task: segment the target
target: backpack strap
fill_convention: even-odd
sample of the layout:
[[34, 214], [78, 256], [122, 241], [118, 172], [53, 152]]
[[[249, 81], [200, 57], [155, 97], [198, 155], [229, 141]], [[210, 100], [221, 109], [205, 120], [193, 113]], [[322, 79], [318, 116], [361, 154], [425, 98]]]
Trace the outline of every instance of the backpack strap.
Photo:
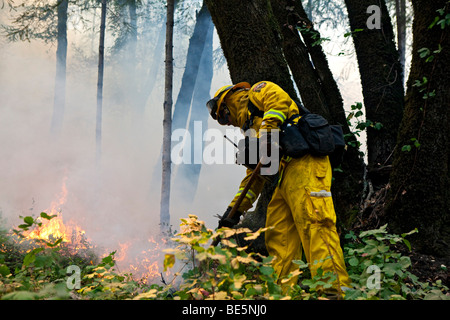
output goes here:
[[303, 104], [296, 100], [294, 100], [294, 101], [298, 107], [299, 111], [299, 114], [302, 116], [306, 114], [311, 114], [311, 113], [306, 107], [305, 108]]

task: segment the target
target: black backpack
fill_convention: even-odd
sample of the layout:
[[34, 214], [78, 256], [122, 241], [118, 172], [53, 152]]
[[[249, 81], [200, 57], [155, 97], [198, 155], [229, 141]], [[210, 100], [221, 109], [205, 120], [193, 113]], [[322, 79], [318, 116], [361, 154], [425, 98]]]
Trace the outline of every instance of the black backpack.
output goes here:
[[[345, 149], [345, 141], [341, 125], [330, 125], [325, 118], [317, 114], [312, 113], [300, 103], [297, 103], [300, 114], [293, 116], [284, 122], [281, 127], [280, 138], [280, 145], [285, 155], [295, 158], [301, 157], [308, 153], [317, 156], [329, 156], [332, 167], [338, 167], [342, 162]], [[296, 125], [294, 119], [301, 116]]]

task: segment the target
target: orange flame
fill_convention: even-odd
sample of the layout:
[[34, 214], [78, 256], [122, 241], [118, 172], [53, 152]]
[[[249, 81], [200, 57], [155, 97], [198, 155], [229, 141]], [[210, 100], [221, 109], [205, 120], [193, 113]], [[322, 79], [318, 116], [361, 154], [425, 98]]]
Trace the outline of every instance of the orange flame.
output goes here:
[[[136, 239], [129, 240], [124, 243], [118, 243], [118, 248], [106, 250], [104, 256], [109, 255], [112, 251], [116, 250], [115, 259], [117, 265], [122, 273], [130, 273], [134, 279], [138, 279], [145, 282], [153, 282], [161, 280], [161, 271], [163, 268], [163, 261], [164, 255], [162, 252], [166, 244], [164, 240], [156, 240], [152, 237], [146, 240]], [[52, 202], [49, 209], [43, 211], [48, 215], [54, 217], [50, 220], [38, 218], [42, 225], [24, 233], [24, 236], [28, 239], [32, 239], [43, 240], [51, 242], [59, 239], [63, 239], [61, 245], [65, 245], [74, 253], [82, 249], [87, 249], [88, 240], [85, 235], [85, 231], [77, 225], [74, 221], [64, 222], [61, 209], [66, 202], [68, 194], [66, 183], [67, 177], [63, 181], [61, 192], [57, 200]], [[170, 275], [170, 271], [165, 273], [166, 280]]]
[[68, 192], [66, 185], [67, 177], [63, 179], [62, 189], [58, 200], [52, 202], [49, 209], [43, 211], [49, 216], [55, 216], [49, 220], [40, 218], [36, 219], [41, 223], [41, 226], [37, 227], [32, 230], [25, 232], [24, 235], [27, 239], [44, 240], [50, 242], [60, 239], [65, 243], [74, 249], [87, 249], [85, 244], [87, 243], [85, 236], [85, 231], [76, 224], [75, 222], [71, 221], [64, 223], [62, 214], [61, 213], [61, 207], [66, 203]]

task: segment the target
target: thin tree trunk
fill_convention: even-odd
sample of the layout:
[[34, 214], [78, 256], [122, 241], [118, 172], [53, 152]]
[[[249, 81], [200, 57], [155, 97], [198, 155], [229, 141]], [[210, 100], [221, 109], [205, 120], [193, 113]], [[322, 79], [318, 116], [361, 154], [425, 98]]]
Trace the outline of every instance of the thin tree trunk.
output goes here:
[[171, 151], [172, 105], [173, 69], [173, 38], [174, 16], [174, 0], [167, 0], [167, 15], [165, 57], [165, 90], [163, 110], [164, 110], [163, 125], [163, 141], [162, 164], [162, 179], [161, 192], [160, 215], [160, 228], [162, 233], [166, 233], [169, 229], [170, 225], [170, 190], [171, 168]]
[[402, 70], [402, 81], [404, 81], [405, 68], [406, 54], [406, 0], [396, 0], [396, 5], [397, 27], [397, 44], [399, 55], [400, 62]]
[[67, 48], [67, 20], [68, 0], [60, 0], [58, 4], [57, 13], [58, 18], [57, 31], [56, 72], [55, 81], [54, 104], [53, 114], [51, 124], [51, 133], [58, 135], [61, 129], [64, 116], [66, 88], [66, 70]]
[[[191, 144], [185, 146], [191, 149], [191, 164], [180, 164], [177, 171], [176, 178], [179, 193], [185, 200], [190, 202], [194, 200], [197, 189], [198, 182], [202, 165], [201, 163], [195, 163], [194, 152], [201, 152], [195, 148], [203, 149], [204, 141], [197, 136], [203, 137], [204, 132], [207, 130], [209, 114], [205, 110], [205, 101], [208, 101], [211, 87], [211, 83], [213, 76], [213, 37], [214, 27], [210, 15], [208, 14], [206, 27], [203, 31], [206, 35], [195, 85], [192, 101], [188, 129], [191, 139]], [[198, 132], [199, 124], [201, 124], [201, 132]]]
[[178, 94], [174, 109], [172, 123], [172, 130], [174, 130], [187, 127], [187, 120], [188, 120], [191, 107], [192, 98], [197, 77], [199, 70], [200, 62], [205, 43], [206, 38], [208, 31], [208, 23], [210, 20], [210, 16], [205, 3], [197, 15], [195, 28], [189, 42], [188, 52], [187, 52], [185, 68], [182, 79], [181, 87]]
[[[429, 28], [437, 16], [439, 21], [449, 14], [450, 8], [447, 0], [428, 1], [424, 0], [412, 0], [414, 13], [412, 63], [407, 88], [405, 111], [398, 135], [398, 146], [394, 155], [395, 159], [390, 180], [391, 187], [387, 200], [386, 216], [389, 228], [398, 234], [418, 228], [419, 233], [409, 240], [415, 247], [424, 253], [450, 257], [450, 125], [450, 93], [449, 89], [450, 77], [448, 66], [450, 59], [449, 25], [443, 29], [437, 24]], [[424, 55], [423, 47], [429, 50], [429, 54]], [[444, 8], [444, 15], [436, 11]]]
[[101, 156], [101, 147], [102, 125], [102, 115], [103, 93], [103, 85], [104, 63], [104, 45], [105, 35], [106, 13], [106, 9], [107, 7], [106, 0], [102, 0], [101, 5], [101, 19], [100, 30], [99, 51], [98, 70], [97, 93], [97, 101], [96, 124], [96, 160], [98, 164]]

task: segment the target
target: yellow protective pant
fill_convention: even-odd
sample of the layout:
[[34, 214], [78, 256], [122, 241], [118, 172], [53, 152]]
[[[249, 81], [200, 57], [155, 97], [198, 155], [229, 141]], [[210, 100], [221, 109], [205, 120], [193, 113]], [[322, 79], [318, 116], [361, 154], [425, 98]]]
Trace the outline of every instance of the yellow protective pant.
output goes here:
[[[325, 272], [331, 271], [337, 274], [339, 285], [349, 287], [350, 281], [346, 270], [339, 238], [336, 229], [336, 217], [330, 191], [332, 174], [328, 157], [315, 157], [308, 154], [301, 158], [293, 159], [287, 163], [282, 163], [280, 171], [282, 175], [280, 183], [275, 190], [267, 209], [266, 227], [274, 227], [266, 231], [265, 242], [269, 255], [276, 257], [273, 266], [278, 275], [280, 280], [291, 272], [300, 267], [291, 260], [300, 260], [302, 256], [302, 246], [313, 277], [319, 267]], [[288, 285], [297, 282], [297, 276], [288, 281]], [[332, 286], [337, 289], [337, 282]]]

